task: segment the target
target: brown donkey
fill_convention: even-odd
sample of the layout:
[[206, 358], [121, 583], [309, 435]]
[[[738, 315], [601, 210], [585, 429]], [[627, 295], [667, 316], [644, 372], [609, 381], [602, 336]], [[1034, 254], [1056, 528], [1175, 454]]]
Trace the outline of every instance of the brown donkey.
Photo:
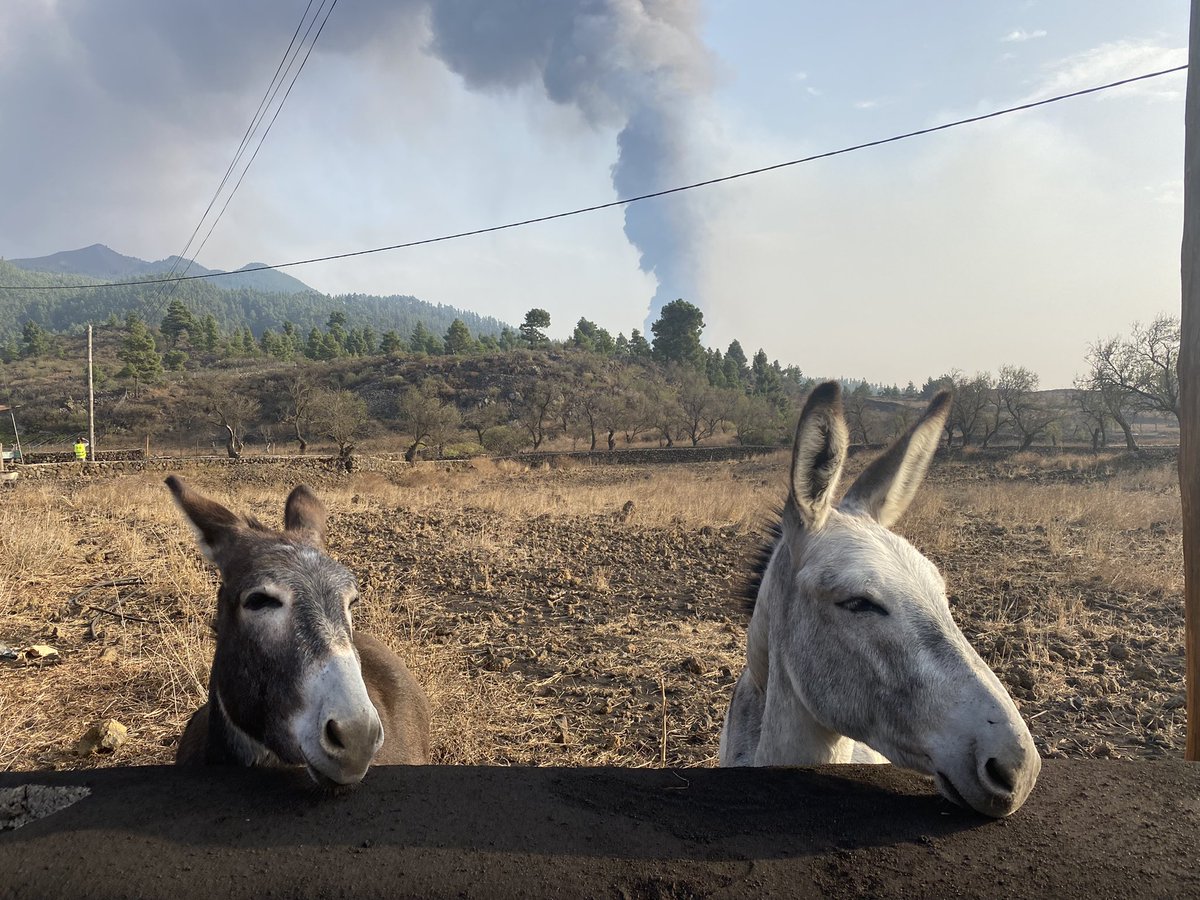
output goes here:
[[210, 674], [208, 701], [189, 719], [175, 757], [178, 765], [304, 766], [313, 779], [326, 787], [360, 782], [371, 764], [420, 764], [429, 763], [429, 711], [425, 695], [400, 658], [374, 637], [354, 631], [350, 615], [359, 595], [355, 576], [325, 553], [326, 509], [306, 486], [296, 487], [286, 500], [283, 532], [274, 531], [195, 492], [174, 475], [165, 481], [196, 533], [201, 551], [221, 572], [216, 621], [216, 648]]

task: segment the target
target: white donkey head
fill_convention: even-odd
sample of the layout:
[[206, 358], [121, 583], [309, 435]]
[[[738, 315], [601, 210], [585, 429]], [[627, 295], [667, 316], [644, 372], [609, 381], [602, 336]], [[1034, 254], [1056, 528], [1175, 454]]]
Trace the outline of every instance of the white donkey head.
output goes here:
[[747, 668], [738, 684], [722, 738], [722, 764], [810, 764], [853, 760], [853, 742], [861, 742], [896, 764], [928, 774], [948, 799], [994, 817], [1008, 815], [1022, 804], [1036, 781], [1041, 765], [1028, 730], [1009, 695], [951, 619], [944, 581], [936, 567], [908, 542], [888, 529], [909, 506], [934, 454], [950, 407], [950, 394], [938, 394], [920, 420], [860, 475], [837, 506], [833, 503], [848, 444], [838, 383], [829, 381], [812, 391], [801, 416], [794, 443], [789, 493], [776, 540], [758, 590], [750, 630]]

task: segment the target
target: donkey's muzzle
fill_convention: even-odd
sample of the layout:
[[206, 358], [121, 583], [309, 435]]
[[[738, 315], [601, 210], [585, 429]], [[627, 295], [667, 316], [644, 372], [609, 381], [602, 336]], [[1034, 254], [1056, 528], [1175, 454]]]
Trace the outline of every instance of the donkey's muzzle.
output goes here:
[[361, 781], [383, 743], [384, 735], [379, 715], [366, 690], [357, 656], [352, 652], [333, 654], [315, 671], [307, 682], [306, 711], [303, 715], [299, 738], [305, 761], [316, 778], [343, 785]]
[[1015, 812], [1026, 800], [1033, 788], [1040, 772], [1041, 760], [1027, 732], [1014, 734], [1000, 746], [976, 745], [973, 757], [963, 760], [963, 765], [937, 769], [935, 780], [940, 792], [951, 801], [991, 817], [1000, 818]]
[[345, 718], [329, 717], [321, 728], [320, 755], [324, 759], [308, 760], [325, 776], [340, 784], [352, 783], [362, 779], [383, 742], [383, 730], [378, 716], [373, 706], [368, 708], [368, 714]]

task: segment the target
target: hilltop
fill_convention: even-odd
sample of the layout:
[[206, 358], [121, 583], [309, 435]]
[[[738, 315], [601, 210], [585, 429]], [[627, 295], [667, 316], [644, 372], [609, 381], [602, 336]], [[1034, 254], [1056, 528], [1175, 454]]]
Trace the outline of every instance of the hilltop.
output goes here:
[[[174, 255], [152, 262], [121, 254], [102, 244], [97, 243], [77, 250], [61, 251], [42, 257], [8, 260], [11, 264], [26, 271], [84, 276], [109, 281], [144, 279], [165, 275], [173, 270], [178, 273], [186, 271], [188, 275], [222, 274], [228, 270], [207, 268]], [[295, 277], [273, 270], [247, 271], [265, 264], [251, 262], [227, 275], [212, 280], [213, 286], [227, 290], [245, 288], [274, 293], [309, 293], [315, 290]]]

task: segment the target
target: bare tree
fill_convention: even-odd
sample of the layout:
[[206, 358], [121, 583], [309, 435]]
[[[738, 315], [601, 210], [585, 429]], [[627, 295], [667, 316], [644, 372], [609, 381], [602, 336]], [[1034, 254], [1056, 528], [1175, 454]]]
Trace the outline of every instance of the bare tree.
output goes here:
[[367, 405], [364, 399], [347, 390], [318, 390], [312, 396], [313, 406], [312, 425], [323, 436], [335, 442], [338, 447], [339, 458], [348, 472], [352, 465], [351, 460], [355, 440], [363, 431], [369, 420]]
[[641, 435], [655, 429], [655, 409], [647, 390], [648, 374], [644, 371], [630, 373], [622, 378], [621, 400], [622, 408], [620, 413], [621, 427], [626, 445], [633, 443]]
[[1180, 318], [1162, 314], [1155, 318], [1148, 326], [1134, 325], [1131, 340], [1132, 352], [1139, 365], [1139, 381], [1136, 388], [1144, 401], [1146, 409], [1173, 414], [1178, 421], [1180, 414], [1178, 364], [1181, 336]]
[[514, 419], [529, 433], [533, 451], [538, 450], [545, 439], [548, 427], [555, 420], [556, 406], [562, 396], [556, 379], [544, 375], [530, 377], [524, 382], [519, 393], [509, 402]]
[[1136, 450], [1137, 446], [1131, 423], [1133, 418], [1146, 403], [1135, 387], [1141, 380], [1141, 365], [1129, 342], [1114, 337], [1090, 345], [1086, 359], [1089, 368], [1085, 374], [1076, 379], [1077, 401], [1085, 413], [1102, 413], [1096, 424], [1104, 436], [1106, 420], [1110, 419], [1122, 429], [1128, 450]]
[[483, 434], [493, 427], [506, 423], [508, 416], [507, 408], [499, 401], [499, 389], [491, 388], [477, 401], [471, 404], [467, 410], [462, 413], [462, 422], [465, 427], [475, 432], [478, 442], [483, 445]]
[[202, 401], [205, 413], [213, 423], [225, 429], [227, 455], [233, 459], [239, 458], [244, 447], [244, 437], [247, 426], [258, 417], [261, 407], [257, 399], [232, 389], [229, 385], [214, 384], [209, 386], [202, 395]]
[[768, 445], [776, 443], [780, 435], [780, 424], [781, 418], [778, 408], [768, 398], [759, 395], [741, 393], [736, 399], [730, 412], [730, 416], [735, 428], [735, 438], [740, 445]]
[[286, 383], [287, 402], [283, 422], [293, 426], [300, 453], [306, 453], [308, 443], [304, 434], [311, 423], [314, 409], [314, 396], [318, 390], [310, 374], [300, 370]]
[[[1108, 444], [1108, 425], [1112, 418], [1100, 391], [1089, 389], [1084, 378], [1076, 378], [1076, 390], [1072, 393], [1072, 402], [1077, 411], [1078, 430], [1085, 431], [1087, 439], [1091, 442], [1093, 452]], [[1136, 450], [1136, 445], [1128, 447]], [[1127, 439], [1132, 438], [1131, 433]]]
[[1085, 389], [1099, 392], [1110, 414], [1125, 433], [1127, 446], [1131, 449], [1136, 448], [1129, 422], [1138, 411], [1154, 411], [1179, 416], [1179, 384], [1177, 368], [1180, 342], [1180, 319], [1163, 314], [1145, 326], [1135, 322], [1130, 339], [1112, 338], [1090, 345], [1087, 359], [1089, 370], [1081, 380]]
[[1059, 417], [1058, 412], [1050, 408], [1036, 394], [1039, 381], [1037, 374], [1024, 367], [1006, 366], [1000, 369], [996, 390], [997, 396], [1007, 415], [1007, 419], [1017, 433], [1021, 450], [1028, 449], [1038, 437], [1046, 433]]
[[992, 440], [1001, 434], [1005, 429], [1009, 421], [1009, 417], [1003, 398], [998, 389], [998, 385], [994, 385], [986, 394], [986, 403], [979, 419], [979, 430], [980, 444], [981, 448], [987, 448]]
[[682, 416], [675, 387], [667, 382], [662, 376], [656, 373], [648, 373], [642, 384], [642, 393], [646, 403], [645, 411], [652, 430], [657, 431], [666, 447], [673, 448], [676, 432], [680, 429]]
[[604, 433], [608, 450], [615, 450], [617, 433], [622, 431], [628, 444], [649, 426], [643, 423], [644, 415], [640, 392], [637, 387], [635, 375], [627, 368], [617, 367], [606, 379], [594, 385], [598, 402], [594, 412], [594, 423], [597, 429]]
[[417, 387], [407, 389], [398, 400], [397, 415], [401, 426], [413, 439], [405, 453], [406, 461], [413, 462], [420, 447], [428, 441], [441, 448], [446, 442], [449, 436], [461, 426], [461, 417], [455, 405], [443, 402], [438, 396], [439, 384], [434, 378], [428, 378]]
[[970, 377], [956, 370], [950, 373], [951, 387], [954, 393], [951, 410], [947, 422], [947, 431], [957, 430], [962, 438], [963, 445], [967, 446], [980, 437], [980, 432], [984, 430], [991, 397], [996, 385], [988, 372], [979, 372]]
[[[587, 373], [584, 377], [584, 383], [577, 394], [577, 409], [579, 422], [586, 427], [590, 450], [597, 450], [598, 435], [605, 406], [613, 390], [611, 383], [604, 376]], [[609, 435], [611, 441], [612, 431]]]
[[678, 416], [683, 431], [689, 438], [693, 447], [698, 446], [701, 441], [713, 435], [722, 418], [725, 407], [722, 396], [709, 384], [707, 377], [699, 371], [690, 367], [680, 366], [671, 371], [675, 385]]
[[851, 440], [856, 440], [863, 444], [870, 444], [871, 440], [869, 418], [868, 414], [871, 391], [869, 386], [865, 381], [857, 385], [853, 391], [843, 392], [843, 398], [845, 419], [851, 433]]

